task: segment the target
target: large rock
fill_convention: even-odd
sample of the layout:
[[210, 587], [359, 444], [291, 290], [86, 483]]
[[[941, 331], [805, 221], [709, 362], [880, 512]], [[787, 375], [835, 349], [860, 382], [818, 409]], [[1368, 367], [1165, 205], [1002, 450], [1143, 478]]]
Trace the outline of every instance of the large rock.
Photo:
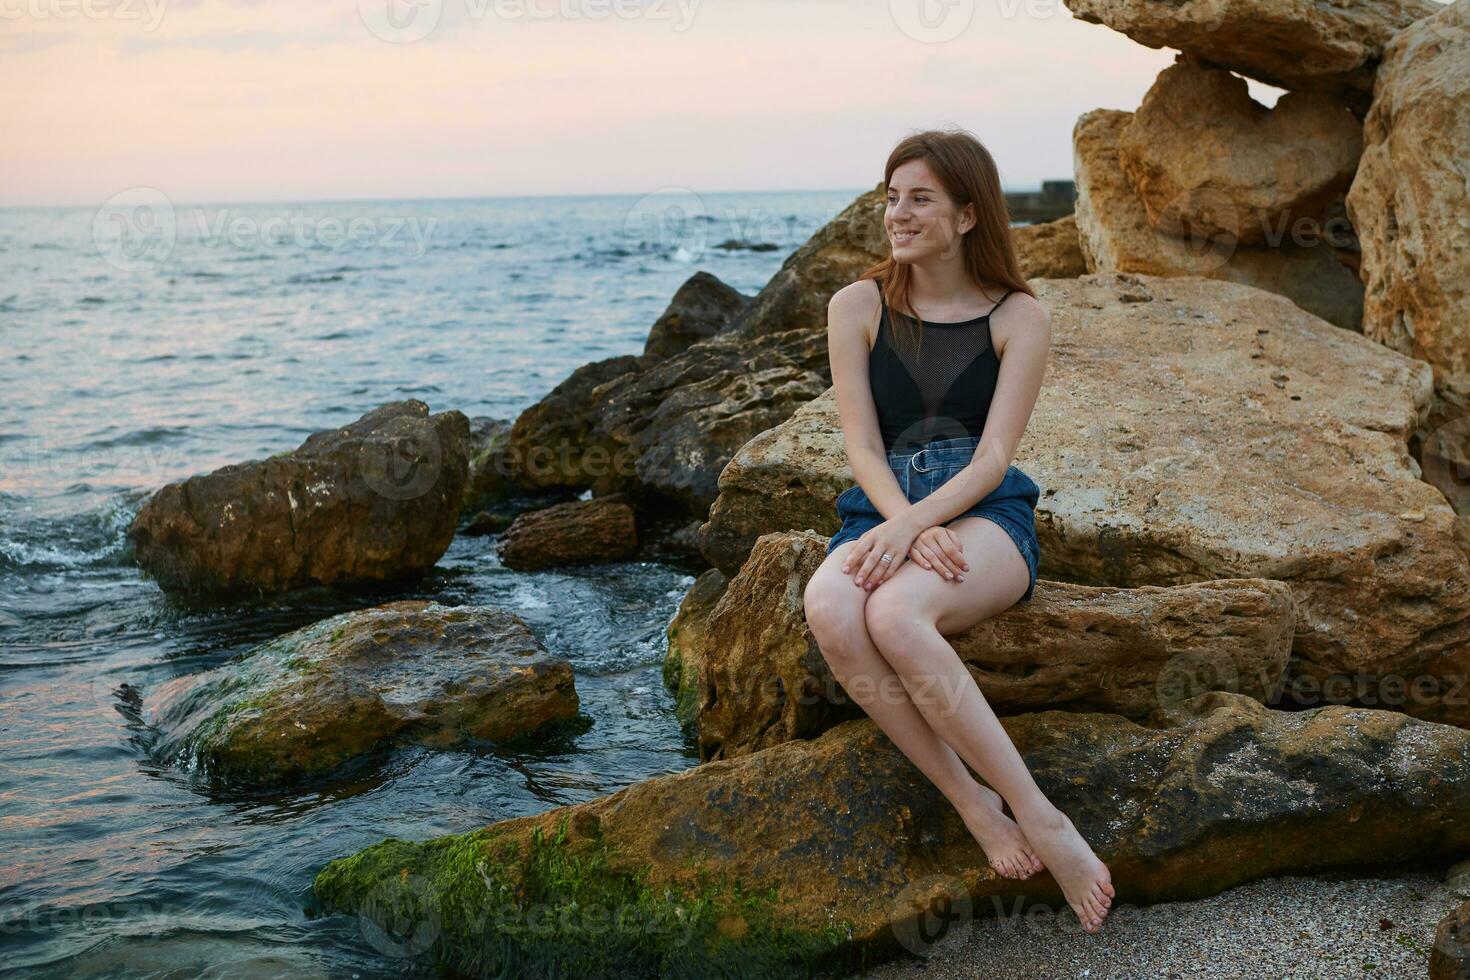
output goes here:
[[1459, 422], [1454, 438], [1463, 454], [1469, 444], [1463, 419], [1470, 404], [1470, 172], [1465, 161], [1470, 161], [1470, 3], [1460, 0], [1401, 33], [1388, 45], [1365, 128], [1365, 150], [1346, 203], [1362, 244], [1362, 277], [1366, 287], [1363, 327], [1365, 335], [1433, 365], [1438, 397], [1430, 428], [1449, 420]]
[[1308, 0], [1065, 0], [1077, 20], [1103, 24], [1151, 48], [1173, 48], [1276, 87], [1333, 94], [1362, 114], [1374, 90], [1374, 76], [1386, 44], [1397, 31], [1440, 8], [1430, 0], [1354, 0], [1350, 3], [1312, 2]]
[[717, 494], [718, 473], [747, 440], [788, 418], [795, 408], [820, 394], [831, 382], [825, 334], [794, 330], [752, 338], [734, 336], [729, 330], [666, 358], [644, 357], [622, 366], [600, 361], [607, 373], [586, 365], [518, 418], [512, 429], [510, 453], [515, 460], [537, 463], [525, 479], [547, 485], [592, 489], [598, 495], [623, 492], [640, 505], [658, 509], [679, 508], [702, 517]]
[[[325, 867], [315, 879], [314, 892], [325, 908], [352, 911], [394, 951], [423, 952], [443, 969], [468, 975], [807, 976], [811, 967], [855, 972], [883, 958], [926, 950], [936, 939], [926, 907], [947, 897], [960, 917], [1013, 907], [1018, 896], [1058, 905], [1061, 893], [1046, 871], [1022, 882], [996, 875], [953, 808], [872, 721], [852, 719], [821, 736], [643, 781], [609, 796], [423, 843], [388, 840]], [[1205, 897], [1258, 877], [1339, 869], [1395, 869], [1408, 862], [1470, 854], [1470, 732], [1387, 712], [1332, 706], [1300, 713], [1273, 712], [1242, 696], [1214, 693], [1195, 698], [1185, 724], [1155, 731], [1113, 715], [1051, 711], [1002, 719], [1039, 786], [1072, 820], [1109, 867], [1117, 894], [1114, 906]]]
[[[947, 638], [998, 715], [1050, 708], [1113, 712], [1139, 721], [1167, 717], [1184, 698], [1208, 689], [1232, 690], [1262, 701], [1279, 694], [1293, 639], [1294, 601], [1286, 584], [1264, 579], [1238, 579], [1160, 588], [1119, 589], [1042, 581], [1033, 600]], [[825, 558], [826, 538], [808, 531], [766, 534], [714, 604], [705, 590], [692, 590], [672, 624], [665, 676], [677, 680], [680, 722], [697, 731], [701, 760], [732, 758], [797, 738], [809, 738], [863, 711], [834, 678], [808, 626], [812, 611], [802, 599], [809, 579]]]
[[1165, 276], [1200, 276], [1247, 284], [1286, 296], [1302, 308], [1344, 328], [1358, 331], [1362, 314], [1362, 283], [1338, 258], [1330, 244], [1331, 228], [1309, 229], [1310, 234], [1286, 234], [1275, 247], [1250, 247], [1223, 239], [1185, 238], [1152, 227], [1147, 209], [1125, 176], [1120, 159], [1120, 142], [1134, 115], [1112, 110], [1093, 110], [1080, 117], [1074, 129], [1074, 160], [1078, 193], [1076, 216], [1088, 272], [1121, 272]]
[[639, 545], [635, 511], [619, 496], [571, 501], [519, 515], [505, 531], [498, 544], [498, 554], [506, 567], [518, 570], [535, 570], [569, 565], [624, 560], [636, 554]]
[[1068, 278], [1086, 274], [1086, 265], [1082, 252], [1075, 214], [1057, 220], [1012, 228], [1011, 233], [1022, 275], [1029, 280], [1035, 278]]
[[730, 329], [751, 337], [794, 330], [812, 331], [825, 337], [827, 306], [833, 293], [854, 281], [872, 265], [890, 255], [891, 248], [883, 223], [887, 195], [881, 182], [872, 190], [865, 192], [802, 245], [785, 262]]
[[1119, 137], [1119, 164], [1146, 209], [1152, 228], [1183, 237], [1228, 238], [1245, 245], [1273, 244], [1297, 222], [1320, 222], [1325, 209], [1349, 188], [1362, 148], [1362, 123], [1333, 98], [1320, 93], [1286, 92], [1271, 109], [1252, 100], [1245, 80], [1225, 70], [1185, 60], [1162, 71]]
[[1470, 980], [1470, 901], [1466, 901], [1446, 915], [1437, 927], [1429, 962], [1429, 980]]
[[709, 273], [699, 270], [677, 290], [668, 307], [652, 327], [645, 345], [644, 354], [659, 357], [667, 357], [687, 348], [691, 344], [718, 334], [732, 323], [751, 300]]
[[[702, 520], [715, 496], [718, 475], [733, 454], [749, 439], [789, 417], [792, 411], [830, 385], [830, 367], [826, 345], [826, 307], [832, 295], [889, 252], [881, 221], [887, 198], [880, 187], [863, 194], [791, 255], [762, 291], [709, 337], [682, 346], [656, 331], [644, 356], [611, 358], [581, 367], [514, 422], [508, 446], [517, 481], [527, 486], [590, 489], [599, 495], [622, 492], [647, 508], [680, 509]], [[735, 303], [728, 297], [715, 305], [726, 311]], [[690, 288], [710, 292], [707, 283]]]
[[[1030, 283], [1051, 312], [1053, 342], [1047, 376], [1015, 461], [1043, 487], [1037, 513], [1042, 577], [1098, 586], [1176, 585], [1222, 578], [1272, 578], [1288, 582], [1298, 605], [1292, 684], [1286, 694], [1312, 702], [1339, 697], [1312, 684], [1350, 682], [1359, 695], [1430, 719], [1470, 725], [1470, 575], [1459, 520], [1438, 491], [1421, 480], [1407, 444], [1431, 398], [1431, 368], [1305, 313], [1285, 299], [1248, 287], [1205, 279], [1090, 275], [1074, 280], [1037, 280]], [[851, 482], [831, 391], [778, 428], [747, 444], [726, 469], [700, 543], [711, 563], [733, 578], [762, 533], [794, 529], [835, 530], [834, 497]]]
[[412, 400], [384, 405], [345, 427], [312, 434], [297, 450], [257, 461], [232, 465], [161, 488], [146, 501], [129, 529], [138, 564], [165, 589], [225, 597], [282, 591], [311, 584], [345, 585], [386, 580], [433, 567], [453, 538], [467, 481], [468, 422], [462, 412], [450, 411], [431, 415], [423, 402]]
[[388, 748], [407, 742], [448, 748], [477, 740], [505, 742], [577, 715], [579, 704], [570, 663], [545, 652], [527, 625], [513, 614], [493, 608], [443, 606], [422, 601], [401, 601], [329, 618], [266, 643], [223, 667], [170, 681], [145, 701], [145, 720], [160, 733], [154, 751], [162, 759], [202, 771], [217, 784], [250, 789], [292, 786], [360, 766]]

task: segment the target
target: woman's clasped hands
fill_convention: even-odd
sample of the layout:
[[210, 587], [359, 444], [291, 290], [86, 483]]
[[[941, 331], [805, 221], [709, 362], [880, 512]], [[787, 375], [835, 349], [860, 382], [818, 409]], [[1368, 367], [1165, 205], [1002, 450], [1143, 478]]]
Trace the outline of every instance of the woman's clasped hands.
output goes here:
[[[899, 518], [884, 521], [860, 536], [844, 560], [842, 571], [846, 575], [856, 567], [855, 584], [869, 591], [891, 578], [905, 560], [911, 560], [951, 581], [962, 582], [969, 567], [963, 556], [959, 536], [946, 527], [936, 525], [917, 530]], [[881, 561], [883, 555], [891, 555], [892, 561]]]

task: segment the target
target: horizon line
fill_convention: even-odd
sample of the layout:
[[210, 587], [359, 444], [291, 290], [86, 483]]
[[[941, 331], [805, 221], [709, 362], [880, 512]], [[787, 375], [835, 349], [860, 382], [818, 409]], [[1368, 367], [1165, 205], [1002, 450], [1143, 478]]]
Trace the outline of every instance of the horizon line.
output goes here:
[[[520, 200], [562, 200], [586, 198], [628, 197], [641, 198], [667, 191], [686, 192], [697, 195], [724, 196], [740, 194], [779, 194], [852, 192], [859, 195], [875, 188], [882, 181], [877, 181], [869, 188], [825, 187], [695, 191], [689, 187], [672, 185], [652, 191], [538, 194], [425, 196], [421, 197], [380, 197], [201, 200], [175, 202], [169, 198], [169, 203], [176, 207], [238, 205], [368, 204]], [[106, 205], [108, 199], [100, 202], [80, 204], [0, 204], [0, 211], [35, 211], [97, 209]], [[1035, 187], [1002, 187], [1002, 193], [1040, 192], [1042, 184], [1038, 182]], [[142, 184], [120, 190], [118, 194], [138, 189], [162, 190]], [[1048, 180], [1067, 180], [1071, 178], [1048, 178]]]

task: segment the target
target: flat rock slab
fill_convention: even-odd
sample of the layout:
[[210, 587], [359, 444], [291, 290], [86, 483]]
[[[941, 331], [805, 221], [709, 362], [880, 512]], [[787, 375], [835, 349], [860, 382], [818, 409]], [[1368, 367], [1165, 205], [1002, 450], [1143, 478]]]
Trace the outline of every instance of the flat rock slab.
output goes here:
[[[1052, 314], [1053, 344], [1046, 378], [1015, 462], [1043, 487], [1036, 517], [1043, 578], [1102, 586], [1166, 586], [1228, 578], [1270, 578], [1288, 582], [1298, 606], [1292, 672], [1321, 684], [1336, 678], [1366, 682], [1369, 699], [1434, 720], [1470, 725], [1470, 575], [1459, 521], [1441, 493], [1421, 479], [1407, 444], [1432, 396], [1432, 369], [1351, 332], [1340, 330], [1263, 290], [1207, 279], [1092, 275], [1031, 283]], [[761, 533], [802, 528], [830, 535], [839, 525], [831, 502], [851, 481], [831, 391], [745, 446], [721, 475], [721, 493], [700, 536], [705, 555], [729, 577], [737, 573]]]
[[144, 700], [145, 721], [160, 734], [153, 753], [166, 761], [196, 769], [221, 786], [258, 789], [292, 786], [342, 771], [404, 742], [441, 747], [508, 740], [577, 714], [579, 705], [569, 662], [544, 651], [528, 626], [512, 613], [488, 607], [449, 607], [412, 599], [334, 616], [271, 641], [221, 668], [172, 680]]
[[[911, 949], [930, 900], [959, 895], [984, 912], [994, 896], [1062, 902], [1049, 872], [1018, 882], [994, 874], [953, 808], [871, 720], [848, 721], [812, 741], [798, 741], [638, 783], [609, 796], [419, 844], [390, 839], [322, 869], [314, 893], [326, 909], [351, 911], [449, 969], [472, 976], [497, 976], [504, 969], [574, 976], [595, 966], [606, 975], [806, 975], [809, 967], [852, 970]], [[1446, 860], [1470, 851], [1470, 732], [1390, 712], [1330, 706], [1299, 713], [1275, 712], [1245, 697], [1217, 692], [1193, 699], [1185, 723], [1165, 729], [1148, 729], [1114, 715], [1047, 711], [1002, 720], [1041, 788], [1073, 821], [1111, 870], [1119, 905], [1205, 897], [1258, 877], [1336, 868], [1390, 868], [1432, 856]]]
[[1176, 49], [1282, 89], [1332, 93], [1362, 115], [1374, 90], [1375, 73], [1385, 45], [1396, 32], [1439, 9], [1439, 4], [1424, 0], [1356, 0], [1350, 3], [1316, 2], [1312, 0], [1067, 0], [1067, 6], [1079, 20], [1105, 25], [1148, 47]]
[[1332, 247], [1334, 233], [1324, 224], [1320, 234], [1294, 235], [1287, 230], [1272, 247], [1256, 247], [1196, 234], [1186, 238], [1154, 228], [1147, 207], [1125, 175], [1121, 160], [1122, 139], [1133, 120], [1134, 113], [1100, 109], [1083, 114], [1074, 127], [1073, 138], [1077, 199], [1076, 216], [1087, 272], [1206, 277], [1246, 284], [1287, 297], [1302, 308], [1347, 330], [1361, 330], [1363, 284]]
[[431, 568], [443, 555], [453, 537], [468, 479], [469, 420], [457, 410], [430, 415], [426, 403], [412, 400], [384, 405], [345, 427], [314, 433], [296, 450], [261, 460], [231, 465], [163, 487], [146, 501], [129, 528], [138, 564], [166, 590], [229, 598], [279, 592], [310, 585], [353, 585], [388, 580]]
[[[1293, 638], [1294, 602], [1287, 584], [1265, 579], [1241, 579], [1134, 589], [1083, 586], [1042, 580], [1032, 601], [947, 638], [994, 710], [1003, 715], [1050, 708], [1114, 712], [1138, 721], [1166, 719], [1187, 699], [1210, 688], [1237, 691], [1262, 701], [1279, 692]], [[671, 625], [666, 677], [674, 680], [681, 721], [696, 731], [702, 760], [739, 757], [795, 738], [810, 738], [846, 719], [864, 715], [853, 694], [866, 698], [873, 693], [845, 691], [833, 676], [808, 626], [812, 611], [802, 601], [808, 582], [825, 557], [826, 538], [811, 532], [765, 534], [739, 572], [713, 603], [708, 588], [693, 588]]]

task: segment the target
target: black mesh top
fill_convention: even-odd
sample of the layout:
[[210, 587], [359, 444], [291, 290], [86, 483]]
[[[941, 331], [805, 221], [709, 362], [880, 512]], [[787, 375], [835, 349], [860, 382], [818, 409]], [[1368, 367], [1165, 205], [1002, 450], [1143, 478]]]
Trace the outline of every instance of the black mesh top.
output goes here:
[[970, 436], [981, 437], [998, 378], [1000, 359], [994, 352], [989, 327], [990, 316], [1014, 290], [1008, 290], [985, 316], [954, 323], [923, 321], [922, 338], [917, 350], [911, 350], [893, 332], [888, 306], [882, 304], [878, 333], [869, 357], [869, 378], [884, 444], [888, 451], [914, 452], [930, 440]]

